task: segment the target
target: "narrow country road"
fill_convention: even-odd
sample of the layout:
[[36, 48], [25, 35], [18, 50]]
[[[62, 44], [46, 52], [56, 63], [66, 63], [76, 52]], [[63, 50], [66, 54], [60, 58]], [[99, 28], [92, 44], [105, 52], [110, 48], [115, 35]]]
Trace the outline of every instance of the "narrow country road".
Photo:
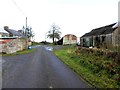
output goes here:
[[3, 88], [89, 88], [88, 84], [84, 81], [76, 74], [64, 64], [51, 52], [46, 50], [45, 47], [41, 46], [40, 46], [38, 47], [37, 47], [35, 52], [30, 53], [22, 55], [12, 56], [3, 57], [2, 59], [4, 60], [3, 67], [3, 84], [2, 82]]

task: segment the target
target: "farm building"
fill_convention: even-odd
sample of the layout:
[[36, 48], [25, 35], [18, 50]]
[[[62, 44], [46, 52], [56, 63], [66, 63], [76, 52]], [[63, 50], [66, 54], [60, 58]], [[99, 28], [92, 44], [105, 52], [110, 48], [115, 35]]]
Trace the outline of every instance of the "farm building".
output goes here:
[[26, 37], [21, 33], [15, 30], [9, 29], [8, 26], [5, 26], [1, 33], [0, 42], [0, 53], [7, 53], [7, 54], [16, 52], [27, 48], [29, 44], [29, 39]]
[[92, 30], [91, 32], [87, 33], [81, 37], [80, 38], [81, 46], [86, 47], [103, 47], [108, 48], [110, 46], [119, 46], [119, 42], [118, 44], [119, 40], [119, 38], [120, 32], [118, 28], [117, 23], [113, 23], [113, 24], [108, 25], [98, 28]]
[[71, 34], [68, 34], [66, 35], [60, 39], [57, 43], [57, 44], [62, 45], [77, 44], [77, 37], [75, 35]]

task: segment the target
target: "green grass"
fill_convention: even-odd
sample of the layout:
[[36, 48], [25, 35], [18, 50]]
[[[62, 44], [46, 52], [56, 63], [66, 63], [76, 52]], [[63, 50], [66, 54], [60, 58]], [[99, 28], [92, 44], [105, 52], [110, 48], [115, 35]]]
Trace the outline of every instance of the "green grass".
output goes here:
[[32, 42], [32, 43], [31, 47], [32, 46], [40, 45], [40, 43], [36, 42]]
[[0, 54], [0, 56], [14, 56], [18, 55], [25, 54], [32, 52], [36, 51], [35, 50], [34, 48], [32, 49], [27, 49], [20, 51], [15, 52], [17, 53], [7, 54]]
[[[99, 63], [102, 63], [100, 64], [104, 63], [106, 61], [105, 58], [101, 57], [98, 57], [93, 55], [81, 54], [79, 55], [75, 54], [75, 49], [77, 49], [72, 47], [68, 47], [63, 49], [57, 50], [55, 50], [54, 53], [56, 56], [72, 69], [85, 80], [91, 85], [94, 87], [99, 88], [120, 88], [120, 85], [118, 85], [116, 80], [112, 79], [117, 76], [114, 76], [110, 77], [107, 71], [108, 70], [104, 70], [103, 68], [103, 70], [97, 67], [100, 65]], [[96, 62], [94, 61], [97, 60]], [[89, 62], [91, 61], [92, 63]], [[94, 63], [96, 64], [93, 64]]]

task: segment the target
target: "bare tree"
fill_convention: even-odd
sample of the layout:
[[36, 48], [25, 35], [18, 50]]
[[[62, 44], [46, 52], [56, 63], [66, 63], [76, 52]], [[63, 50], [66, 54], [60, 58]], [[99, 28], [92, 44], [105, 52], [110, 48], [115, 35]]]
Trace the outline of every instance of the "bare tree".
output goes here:
[[55, 39], [59, 39], [58, 40], [60, 39], [61, 32], [59, 31], [60, 27], [54, 24], [51, 26], [52, 30], [48, 31], [48, 33], [47, 37], [51, 38], [53, 40], [53, 44], [55, 44]]

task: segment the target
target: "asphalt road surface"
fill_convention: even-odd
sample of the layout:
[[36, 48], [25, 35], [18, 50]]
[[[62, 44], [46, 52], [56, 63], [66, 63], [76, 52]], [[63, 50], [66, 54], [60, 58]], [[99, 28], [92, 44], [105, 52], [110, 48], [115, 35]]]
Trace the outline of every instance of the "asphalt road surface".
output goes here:
[[75, 73], [59, 60], [52, 52], [45, 49], [45, 47], [41, 46], [37, 47], [36, 46], [36, 51], [34, 52], [22, 55], [12, 56], [3, 57], [4, 62], [2, 66], [3, 72], [3, 80], [2, 84], [3, 88], [89, 88], [89, 85], [84, 81]]

